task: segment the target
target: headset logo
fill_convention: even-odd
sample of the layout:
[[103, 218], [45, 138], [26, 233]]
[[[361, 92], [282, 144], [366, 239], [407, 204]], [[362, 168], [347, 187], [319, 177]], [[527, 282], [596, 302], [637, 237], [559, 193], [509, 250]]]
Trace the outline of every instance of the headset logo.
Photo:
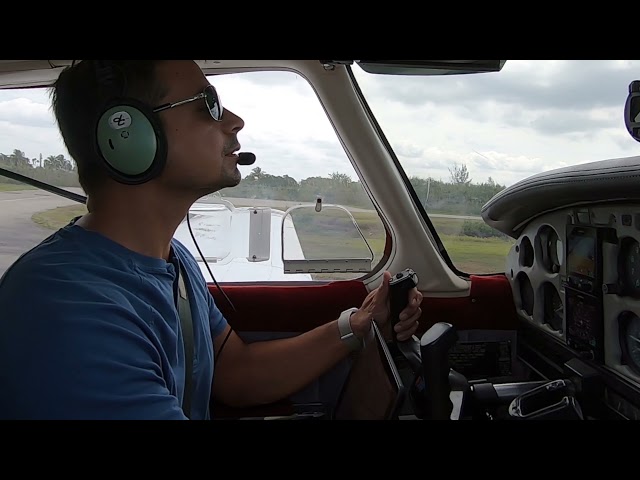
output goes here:
[[123, 111], [118, 111], [111, 115], [109, 119], [109, 124], [111, 128], [117, 130], [131, 126], [131, 116], [127, 112]]

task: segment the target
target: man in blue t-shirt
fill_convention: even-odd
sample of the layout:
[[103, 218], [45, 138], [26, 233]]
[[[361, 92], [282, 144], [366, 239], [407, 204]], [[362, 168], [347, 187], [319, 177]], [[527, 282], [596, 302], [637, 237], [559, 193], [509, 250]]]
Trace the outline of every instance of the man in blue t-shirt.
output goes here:
[[[79, 180], [90, 201], [87, 215], [78, 217], [17, 260], [0, 280], [0, 419], [208, 419], [211, 395], [231, 406], [257, 405], [279, 400], [300, 390], [348, 355], [369, 331], [372, 319], [381, 324], [388, 322], [388, 271], [380, 287], [370, 293], [360, 307], [294, 338], [246, 344], [232, 331], [211, 296], [194, 257], [172, 236], [192, 205], [199, 197], [239, 184], [237, 133], [245, 126], [241, 118], [221, 106], [217, 93], [194, 61], [82, 61], [63, 71], [52, 89], [53, 110], [68, 151], [77, 163]], [[409, 338], [416, 331], [422, 295], [414, 288], [397, 329], [399, 339]], [[180, 318], [181, 296], [188, 298], [192, 314], [193, 361], [188, 369]], [[224, 362], [214, 366], [214, 354], [224, 345]], [[191, 371], [190, 391], [185, 393], [186, 372]], [[345, 328], [355, 335], [344, 336]]]

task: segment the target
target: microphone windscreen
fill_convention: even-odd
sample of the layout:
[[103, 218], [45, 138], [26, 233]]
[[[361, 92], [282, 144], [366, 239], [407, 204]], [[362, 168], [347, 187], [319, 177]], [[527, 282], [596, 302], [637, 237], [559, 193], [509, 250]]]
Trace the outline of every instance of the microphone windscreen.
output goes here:
[[256, 158], [255, 154], [248, 152], [242, 152], [237, 154], [239, 158], [238, 163], [240, 165], [251, 165], [255, 162]]

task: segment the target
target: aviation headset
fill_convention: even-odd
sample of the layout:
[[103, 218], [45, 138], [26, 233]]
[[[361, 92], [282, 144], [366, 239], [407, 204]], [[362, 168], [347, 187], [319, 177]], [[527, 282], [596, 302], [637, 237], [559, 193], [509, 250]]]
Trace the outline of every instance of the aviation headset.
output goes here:
[[97, 156], [112, 178], [121, 183], [132, 185], [144, 183], [159, 175], [165, 166], [167, 154], [167, 140], [160, 120], [152, 108], [133, 98], [126, 96], [126, 76], [119, 66], [108, 61], [96, 60], [94, 64], [98, 88], [102, 97], [106, 99], [99, 109], [95, 125], [95, 145]]

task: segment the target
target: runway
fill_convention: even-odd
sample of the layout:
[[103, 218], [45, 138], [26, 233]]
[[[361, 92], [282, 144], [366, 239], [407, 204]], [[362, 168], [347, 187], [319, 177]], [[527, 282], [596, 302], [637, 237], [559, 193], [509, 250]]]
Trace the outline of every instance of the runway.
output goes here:
[[[41, 211], [69, 205], [78, 205], [75, 201], [64, 198], [58, 195], [41, 190], [27, 190], [0, 192], [0, 277], [9, 266], [21, 255], [47, 237], [53, 232], [34, 223], [31, 219], [32, 215]], [[247, 206], [266, 206], [284, 210], [300, 203], [296, 202], [275, 200], [248, 199], [229, 197], [222, 197], [238, 207]], [[482, 221], [481, 217], [440, 214], [433, 213], [429, 215], [434, 218], [452, 218], [478, 220]], [[350, 207], [349, 210], [353, 212], [367, 212], [371, 210]], [[84, 194], [80, 188], [68, 188], [68, 190], [80, 194]], [[206, 203], [212, 199], [205, 197], [199, 201]]]
[[[32, 215], [40, 211], [68, 205], [72, 205], [77, 203], [54, 194], [40, 190], [23, 190], [17, 191], [0, 192], [0, 276], [2, 276], [8, 267], [21, 255], [53, 233], [51, 230], [39, 226], [30, 219]], [[81, 192], [80, 188], [74, 190]]]

